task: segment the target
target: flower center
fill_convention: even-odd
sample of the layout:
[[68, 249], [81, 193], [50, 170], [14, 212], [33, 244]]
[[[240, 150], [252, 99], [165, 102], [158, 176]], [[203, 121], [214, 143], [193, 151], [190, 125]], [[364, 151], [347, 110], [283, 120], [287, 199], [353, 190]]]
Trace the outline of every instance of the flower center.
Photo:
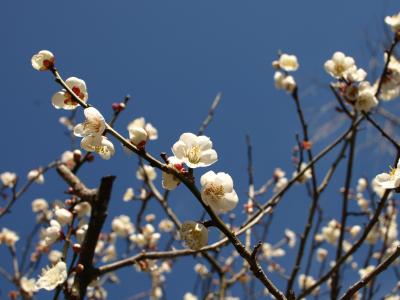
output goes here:
[[197, 145], [193, 146], [192, 146], [190, 150], [187, 152], [187, 156], [190, 163], [196, 164], [200, 161], [201, 155], [201, 150], [199, 146]]
[[395, 174], [397, 170], [397, 168], [394, 168], [390, 167], [390, 171], [389, 174], [391, 178], [394, 178], [395, 176]]
[[83, 122], [83, 125], [84, 131], [94, 132], [99, 133], [102, 123], [99, 119], [95, 118], [96, 119], [86, 120], [87, 121]]
[[224, 194], [224, 189], [222, 185], [218, 185], [213, 183], [211, 183], [207, 185], [204, 191], [204, 194], [211, 198], [213, 201], [217, 201], [222, 199], [225, 193]]

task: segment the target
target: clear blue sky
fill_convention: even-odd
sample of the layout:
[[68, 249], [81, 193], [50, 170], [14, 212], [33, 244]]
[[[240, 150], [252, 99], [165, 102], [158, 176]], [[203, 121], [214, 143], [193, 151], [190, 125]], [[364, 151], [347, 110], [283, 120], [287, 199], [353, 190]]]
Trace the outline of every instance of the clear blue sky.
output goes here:
[[[231, 173], [240, 198], [244, 201], [247, 189], [245, 135], [249, 132], [253, 141], [256, 183], [260, 185], [271, 176], [274, 168], [280, 166], [290, 174], [293, 169], [291, 161], [291, 149], [295, 143], [294, 136], [300, 130], [292, 101], [285, 93], [274, 89], [271, 63], [279, 49], [298, 56], [300, 67], [295, 76], [299, 84], [307, 117], [313, 127], [321, 123], [318, 111], [333, 100], [325, 90], [330, 79], [323, 71], [323, 64], [337, 49], [355, 57], [359, 66], [368, 69], [368, 52], [366, 39], [378, 44], [383, 32], [383, 16], [399, 12], [400, 8], [397, 1], [356, 0], [320, 1], [239, 1], [233, 0], [205, 1], [33, 1], [3, 0], [0, 11], [0, 32], [2, 39], [0, 50], [3, 65], [0, 69], [1, 89], [0, 123], [2, 127], [1, 158], [0, 171], [14, 171], [24, 177], [29, 169], [43, 165], [57, 157], [69, 147], [69, 140], [63, 135], [65, 130], [58, 120], [66, 112], [54, 110], [50, 103], [51, 95], [59, 89], [49, 74], [36, 72], [31, 68], [30, 57], [39, 50], [48, 49], [55, 53], [58, 67], [65, 77], [76, 76], [86, 81], [89, 93], [89, 101], [107, 116], [111, 115], [110, 104], [123, 98], [126, 93], [132, 95], [133, 100], [118, 122], [117, 128], [125, 133], [126, 123], [142, 115], [159, 129], [160, 138], [148, 147], [155, 156], [162, 151], [168, 151], [182, 132], [197, 130], [217, 92], [223, 92], [223, 98], [215, 119], [207, 131], [220, 157], [213, 170]], [[126, 204], [120, 199], [126, 186], [140, 186], [135, 177], [137, 159], [126, 156], [116, 142], [117, 153], [113, 159], [107, 162], [97, 159], [95, 164], [86, 167], [81, 173], [83, 180], [94, 187], [103, 175], [114, 173], [117, 177], [109, 216], [124, 214], [136, 215], [138, 204]], [[50, 200], [63, 198], [64, 184], [53, 171], [46, 178], [46, 186], [34, 186], [29, 194], [20, 199], [12, 214], [0, 220], [0, 227], [5, 226], [20, 231], [23, 238], [27, 228], [34, 224], [34, 217], [30, 212], [30, 201], [38, 196]], [[304, 223], [304, 215], [299, 215], [298, 210], [306, 212], [307, 200], [301, 187], [298, 194], [291, 194], [277, 211], [277, 218], [268, 241], [274, 242], [281, 238], [284, 227], [297, 228]], [[168, 299], [178, 299], [193, 286], [193, 260], [184, 259], [176, 265], [177, 270], [167, 278]], [[120, 272], [120, 286], [110, 288], [110, 299], [124, 299], [148, 286], [147, 276], [131, 270]], [[200, 207], [182, 186], [170, 200], [182, 220], [199, 216]], [[381, 160], [374, 154], [375, 163], [367, 165], [358, 160], [356, 174], [374, 174], [392, 162], [393, 157], [385, 157]], [[330, 189], [321, 201], [331, 207], [332, 217], [340, 205], [336, 189]], [[1, 298], [5, 298], [9, 285], [0, 277]], [[321, 149], [329, 140], [320, 140], [315, 149]], [[0, 250], [2, 263], [8, 260], [5, 252]], [[281, 263], [289, 268], [291, 261]], [[241, 209], [237, 207], [236, 214], [241, 215]], [[331, 112], [326, 119], [336, 115]]]

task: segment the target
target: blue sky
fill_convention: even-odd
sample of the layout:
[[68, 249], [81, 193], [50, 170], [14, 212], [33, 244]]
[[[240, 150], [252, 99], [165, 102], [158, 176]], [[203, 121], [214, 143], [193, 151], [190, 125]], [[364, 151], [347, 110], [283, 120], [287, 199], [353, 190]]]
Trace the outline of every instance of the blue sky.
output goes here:
[[[333, 101], [326, 89], [330, 79], [323, 71], [323, 64], [337, 49], [355, 57], [358, 65], [368, 70], [367, 38], [377, 46], [382, 39], [384, 15], [398, 13], [399, 5], [394, 1], [355, 0], [351, 1], [241, 1], [232, 0], [176, 1], [4, 1], [0, 10], [0, 33], [3, 41], [0, 51], [3, 66], [0, 70], [2, 89], [0, 120], [3, 129], [0, 171], [15, 171], [23, 177], [30, 169], [44, 164], [57, 157], [70, 146], [64, 135], [65, 130], [58, 120], [65, 112], [55, 110], [50, 103], [51, 95], [59, 89], [49, 74], [35, 72], [30, 65], [30, 57], [39, 50], [48, 49], [55, 53], [58, 67], [65, 78], [74, 75], [87, 81], [89, 101], [107, 116], [111, 115], [111, 103], [122, 99], [128, 93], [134, 99], [118, 121], [117, 128], [125, 134], [126, 123], [141, 115], [159, 129], [160, 138], [147, 148], [154, 154], [169, 150], [180, 134], [187, 131], [196, 132], [207, 112], [214, 96], [220, 91], [224, 94], [215, 119], [206, 132], [212, 139], [221, 159], [212, 169], [230, 173], [234, 179], [236, 189], [241, 199], [245, 199], [247, 188], [245, 134], [249, 133], [253, 141], [256, 184], [261, 185], [270, 177], [275, 167], [283, 167], [290, 175], [292, 171], [291, 152], [299, 127], [292, 100], [283, 92], [274, 89], [271, 63], [279, 49], [298, 56], [300, 67], [295, 76], [300, 88], [303, 105], [313, 134], [321, 123], [336, 115], [333, 111], [321, 117], [320, 110]], [[117, 155], [108, 162], [98, 160], [82, 170], [81, 176], [88, 185], [95, 186], [103, 174], [117, 174], [110, 215], [129, 214], [133, 217], [139, 206], [123, 203], [120, 197], [127, 186], [140, 186], [135, 177], [137, 159], [128, 156], [117, 145]], [[12, 214], [0, 220], [0, 227], [6, 226], [26, 234], [26, 228], [34, 225], [34, 217], [30, 212], [30, 201], [38, 197], [43, 197], [49, 200], [63, 198], [64, 184], [53, 171], [47, 177], [46, 186], [36, 186], [18, 202]], [[299, 209], [305, 212], [308, 202], [303, 189], [298, 188], [299, 193], [292, 193], [277, 211], [278, 216], [270, 237], [272, 242], [279, 240], [285, 227], [296, 228], [304, 223], [304, 215], [299, 215]], [[168, 299], [178, 299], [193, 286], [193, 259], [184, 259], [176, 264], [177, 270], [167, 277]], [[146, 276], [130, 270], [121, 272], [121, 285], [109, 289], [113, 299], [123, 299], [143, 290], [143, 283], [148, 284]], [[170, 200], [182, 220], [199, 216], [200, 207], [182, 186]], [[393, 157], [382, 157], [375, 153], [373, 161], [367, 165], [360, 159], [355, 170], [358, 175], [373, 174], [392, 163]], [[337, 186], [326, 193], [322, 200], [333, 216], [339, 208]], [[315, 145], [317, 151], [327, 144], [329, 138], [320, 140]], [[9, 287], [1, 277], [0, 286], [4, 297]], [[239, 207], [235, 213], [242, 214]], [[154, 211], [159, 212], [155, 204]]]

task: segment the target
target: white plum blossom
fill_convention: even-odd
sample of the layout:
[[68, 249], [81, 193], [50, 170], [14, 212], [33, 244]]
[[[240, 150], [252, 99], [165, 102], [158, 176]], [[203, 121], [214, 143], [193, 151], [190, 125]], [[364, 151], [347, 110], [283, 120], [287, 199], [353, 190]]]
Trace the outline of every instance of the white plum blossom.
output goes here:
[[216, 151], [212, 147], [212, 143], [209, 137], [203, 136], [197, 136], [191, 133], [183, 133], [178, 141], [172, 146], [172, 151], [176, 158], [183, 162], [190, 168], [205, 167], [209, 166], [216, 162], [218, 158]]
[[142, 233], [134, 234], [132, 234], [129, 238], [131, 241], [141, 247], [144, 247], [155, 248], [158, 242], [161, 237], [160, 233], [155, 232], [155, 230], [154, 226], [150, 224], [146, 224], [142, 229]]
[[368, 186], [368, 181], [364, 178], [362, 177], [361, 179], [360, 177], [357, 183], [357, 187], [356, 189], [358, 193], [363, 193], [366, 189]]
[[123, 196], [123, 201], [126, 202], [130, 201], [134, 199], [135, 195], [134, 191], [132, 187], [128, 187]]
[[371, 265], [370, 265], [365, 268], [363, 268], [359, 269], [358, 274], [359, 272], [360, 278], [364, 278], [370, 274], [375, 268], [375, 266]]
[[[163, 171], [162, 174], [162, 184], [163, 188], [169, 190], [173, 190], [179, 185], [180, 181], [176, 176]], [[172, 168], [179, 172], [181, 172], [185, 170], [183, 165], [180, 160], [173, 156], [172, 156], [168, 158], [168, 165]]]
[[43, 236], [42, 240], [44, 245], [46, 246], [50, 246], [51, 245], [59, 239], [61, 235], [61, 224], [55, 220], [51, 220], [50, 222], [50, 226], [46, 228], [43, 232]]
[[129, 123], [127, 128], [130, 134], [135, 129], [139, 128], [144, 129], [149, 140], [156, 140], [158, 137], [158, 132], [156, 128], [150, 123], [146, 123], [145, 118], [141, 117], [139, 118], [138, 118]]
[[64, 225], [71, 224], [73, 218], [73, 214], [68, 210], [64, 208], [56, 208], [54, 212], [55, 218], [61, 225]]
[[82, 244], [85, 238], [88, 228], [88, 224], [83, 224], [85, 225], [80, 226], [76, 231], [75, 235], [78, 243], [81, 244]]
[[275, 87], [278, 89], [284, 90], [290, 93], [291, 93], [294, 91], [296, 87], [296, 83], [294, 77], [290, 75], [286, 75], [283, 73], [279, 71], [276, 71], [274, 75], [274, 79]]
[[[300, 274], [298, 278], [298, 282], [299, 286], [302, 290], [306, 289], [310, 287], [316, 283], [316, 280], [311, 276], [307, 276], [304, 274]], [[314, 295], [318, 294], [320, 286], [319, 288], [319, 286], [315, 288], [312, 293]]]
[[369, 112], [372, 108], [377, 106], [379, 102], [375, 96], [375, 89], [371, 86], [369, 82], [364, 81], [359, 84], [358, 91], [354, 106], [356, 110], [360, 111], [361, 112]]
[[31, 61], [32, 67], [36, 70], [41, 71], [45, 71], [53, 68], [54, 66], [55, 58], [52, 52], [51, 52], [47, 50], [41, 50], [36, 54], [32, 56]]
[[62, 252], [57, 250], [53, 250], [48, 254], [48, 258], [50, 262], [54, 265], [60, 261], [63, 256]]
[[105, 136], [97, 135], [89, 135], [91, 136], [86, 136], [82, 139], [80, 144], [83, 149], [90, 152], [95, 152], [99, 154], [101, 158], [105, 159], [106, 160], [110, 159], [115, 153], [114, 145]]
[[376, 184], [385, 189], [391, 189], [398, 188], [400, 185], [400, 160], [399, 160], [396, 167], [391, 169], [390, 173], [382, 173], [377, 175], [374, 180]]
[[89, 202], [85, 201], [83, 201], [74, 206], [73, 211], [73, 213], [77, 215], [79, 219], [90, 214], [91, 212], [91, 205]]
[[203, 224], [192, 221], [187, 221], [182, 224], [180, 231], [180, 234], [181, 238], [186, 244], [189, 248], [193, 250], [197, 250], [207, 245], [208, 243], [208, 230]]
[[20, 279], [20, 283], [21, 289], [31, 297], [33, 296], [33, 295], [36, 291], [36, 280], [33, 278], [29, 279], [25, 276]]
[[103, 253], [102, 262], [107, 262], [115, 260], [117, 257], [117, 253], [116, 248], [114, 243], [110, 243], [106, 248]]
[[287, 240], [288, 245], [291, 249], [292, 248], [295, 246], [296, 242], [296, 236], [295, 232], [289, 229], [285, 229], [285, 236]]
[[[79, 104], [75, 101], [70, 93], [64, 89], [54, 94], [52, 98], [52, 102], [53, 106], [57, 109], [61, 109], [70, 110], [75, 109]], [[65, 82], [68, 87], [73, 91], [76, 96], [84, 102], [86, 102], [88, 98], [87, 88], [86, 87], [86, 83], [81, 79], [74, 77], [69, 77]]]
[[[296, 180], [300, 183], [304, 183], [312, 177], [312, 172], [311, 168], [309, 168]], [[307, 165], [306, 163], [302, 162], [300, 166], [299, 171], [295, 170], [293, 173], [293, 177], [296, 177], [298, 173], [302, 172], [306, 167]]]
[[204, 202], [208, 205], [217, 213], [224, 213], [229, 211], [235, 208], [238, 202], [238, 197], [233, 187], [233, 181], [230, 175], [226, 173], [222, 172], [216, 173], [212, 171], [208, 171], [208, 172], [201, 176], [200, 181], [202, 187], [201, 192], [201, 196]]
[[144, 148], [148, 138], [148, 134], [147, 133], [143, 128], [139, 127], [134, 127], [129, 130], [129, 136], [130, 140], [134, 145], [140, 149]]
[[272, 244], [267, 243], [263, 243], [262, 248], [262, 253], [264, 258], [268, 260], [269, 259], [273, 257], [281, 257], [285, 255], [285, 250], [281, 248], [276, 248], [271, 245]]
[[38, 184], [43, 184], [45, 180], [41, 170], [37, 169], [35, 169], [30, 171], [29, 171], [27, 175], [27, 179], [31, 181], [31, 180]]
[[167, 219], [162, 219], [164, 220], [161, 220], [158, 226], [159, 230], [163, 232], [171, 232], [174, 228], [174, 223], [171, 221]]
[[16, 232], [13, 231], [6, 228], [3, 228], [1, 232], [0, 233], [0, 245], [3, 244], [4, 244], [10, 247], [14, 246], [15, 244], [19, 239], [19, 237]]
[[42, 270], [42, 274], [36, 282], [36, 288], [38, 289], [53, 290], [59, 285], [63, 283], [67, 278], [67, 267], [65, 263], [66, 262], [60, 261], [58, 263], [51, 267], [46, 267], [48, 268]]
[[38, 199], [33, 200], [31, 205], [32, 207], [32, 211], [35, 213], [41, 212], [45, 212], [48, 211], [49, 206], [46, 200], [42, 198], [38, 198]]
[[386, 24], [390, 26], [392, 30], [392, 31], [396, 33], [400, 31], [400, 13], [397, 14], [392, 16], [386, 16], [384, 20]]
[[184, 294], [183, 299], [184, 300], [198, 300], [198, 297], [193, 294], [189, 292], [188, 292]]
[[[397, 98], [400, 94], [400, 61], [393, 55], [391, 55], [389, 63], [387, 67], [386, 73], [382, 80], [381, 84], [381, 88], [379, 94], [379, 98], [385, 101], [389, 101]], [[377, 89], [380, 82], [382, 78], [378, 78], [374, 85], [374, 89], [378, 90]], [[389, 56], [385, 52], [384, 57], [385, 65], [387, 62]]]
[[106, 128], [106, 125], [105, 120], [103, 116], [96, 108], [92, 107], [87, 107], [89, 108], [84, 109], [85, 121], [82, 123], [77, 124], [74, 128], [74, 135], [78, 137], [94, 136], [101, 135], [102, 135]]
[[352, 237], [355, 238], [362, 229], [361, 226], [357, 225], [355, 225], [351, 227], [349, 231]]
[[287, 185], [288, 183], [288, 179], [286, 177], [282, 176], [283, 177], [278, 178], [275, 184], [273, 191], [274, 193], [278, 193], [282, 191]]
[[295, 55], [290, 55], [285, 53], [281, 55], [280, 56], [278, 61], [277, 61], [279, 68], [283, 69], [283, 70], [288, 72], [295, 71], [297, 70], [299, 66], [297, 58]]
[[147, 180], [152, 181], [156, 179], [157, 175], [155, 168], [149, 165], [144, 165], [139, 167], [136, 173], [136, 176], [138, 180], [143, 180], [143, 181], [147, 179]]
[[119, 217], [115, 217], [112, 222], [112, 226], [111, 224], [112, 229], [118, 236], [122, 237], [126, 237], [134, 232], [134, 226], [131, 222], [129, 216], [125, 215], [120, 215]]
[[15, 185], [17, 178], [17, 177], [16, 173], [9, 172], [5, 172], [1, 174], [0, 175], [0, 179], [2, 182], [3, 186], [11, 188]]
[[209, 271], [205, 265], [204, 264], [196, 263], [194, 267], [194, 271], [202, 277], [204, 278], [205, 277], [209, 275]]
[[335, 220], [331, 220], [328, 224], [328, 225], [323, 227], [322, 230], [322, 234], [324, 239], [329, 243], [334, 245], [339, 237], [340, 235], [340, 224]]
[[325, 62], [324, 67], [326, 72], [335, 78], [340, 79], [338, 78], [343, 78], [349, 73], [354, 72], [355, 64], [355, 62], [353, 58], [345, 55], [344, 53], [338, 51], [334, 53], [331, 59]]
[[318, 262], [323, 262], [326, 258], [328, 254], [328, 250], [327, 250], [323, 248], [318, 248], [316, 253]]

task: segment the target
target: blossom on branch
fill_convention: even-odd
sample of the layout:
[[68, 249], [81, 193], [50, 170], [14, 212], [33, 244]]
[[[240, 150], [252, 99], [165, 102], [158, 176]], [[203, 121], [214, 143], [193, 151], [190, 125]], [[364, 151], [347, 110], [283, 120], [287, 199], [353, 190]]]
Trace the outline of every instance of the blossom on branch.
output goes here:
[[377, 184], [381, 187], [387, 189], [391, 189], [398, 188], [400, 185], [400, 160], [399, 160], [396, 167], [391, 169], [390, 173], [382, 173], [377, 175], [374, 180], [376, 184]]
[[180, 160], [184, 163], [190, 168], [205, 167], [209, 166], [216, 162], [218, 158], [216, 151], [212, 147], [212, 143], [209, 137], [203, 136], [197, 136], [191, 133], [183, 133], [178, 141], [172, 146], [172, 151], [176, 158]]
[[217, 213], [224, 213], [229, 211], [235, 208], [238, 202], [238, 197], [233, 187], [233, 181], [230, 175], [226, 173], [222, 172], [217, 173], [210, 171], [202, 175], [200, 180], [202, 187], [201, 192], [201, 196], [204, 202], [208, 205]]
[[41, 50], [36, 54], [32, 56], [31, 61], [32, 67], [36, 70], [41, 71], [45, 71], [53, 68], [54, 66], [55, 59], [53, 53], [47, 50]]
[[[162, 184], [163, 188], [169, 190], [173, 190], [179, 185], [180, 181], [175, 175], [166, 172], [162, 172]], [[175, 157], [173, 156], [172, 156], [168, 158], [168, 165], [172, 168], [179, 172], [181, 172], [185, 171], [184, 167], [181, 161]]]
[[386, 16], [384, 20], [386, 24], [390, 26], [392, 30], [392, 31], [396, 33], [400, 31], [400, 13], [397, 14], [392, 16]]
[[[53, 106], [57, 109], [61, 109], [70, 110], [75, 109], [79, 104], [75, 101], [70, 93], [65, 90], [61, 90], [53, 95], [52, 102]], [[65, 82], [66, 84], [75, 94], [79, 98], [84, 102], [86, 102], [88, 98], [87, 88], [86, 87], [86, 83], [81, 79], [74, 77], [69, 77]]]
[[208, 230], [203, 224], [192, 221], [187, 221], [182, 224], [180, 231], [180, 234], [181, 238], [186, 244], [189, 248], [193, 250], [197, 250], [207, 245], [208, 243]]
[[3, 172], [5, 173], [0, 174], [0, 179], [3, 185], [3, 186], [7, 187], [12, 188], [16, 182], [17, 176], [15, 173], [7, 172]]
[[95, 108], [94, 107], [90, 107], [85, 109], [84, 108], [85, 121], [82, 123], [77, 124], [74, 128], [74, 135], [78, 137], [83, 137], [93, 135], [101, 135], [104, 133], [106, 126], [105, 120], [101, 113]]
[[55, 265], [42, 270], [42, 274], [36, 282], [36, 288], [38, 289], [53, 290], [59, 285], [63, 283], [67, 278], [67, 267], [65, 263], [66, 262], [60, 261]]

